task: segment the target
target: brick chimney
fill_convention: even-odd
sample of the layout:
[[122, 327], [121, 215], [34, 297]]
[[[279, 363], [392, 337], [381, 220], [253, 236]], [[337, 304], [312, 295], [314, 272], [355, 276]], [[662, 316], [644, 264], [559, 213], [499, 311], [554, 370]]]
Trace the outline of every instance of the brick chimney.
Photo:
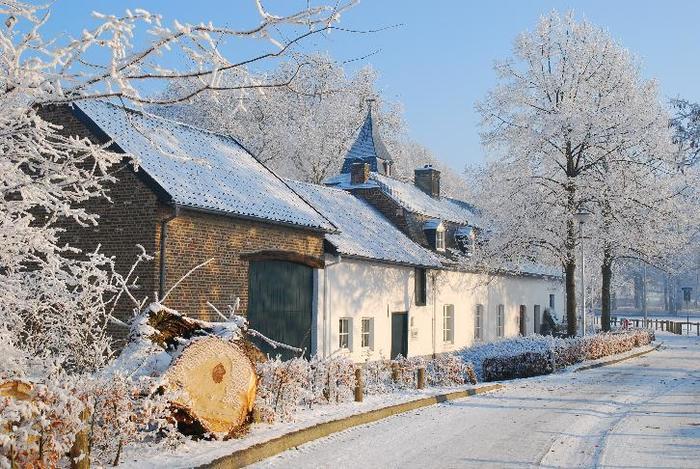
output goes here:
[[363, 184], [367, 182], [369, 178], [370, 170], [370, 166], [366, 163], [353, 163], [351, 167], [351, 184]]
[[432, 197], [436, 198], [440, 198], [440, 171], [435, 169], [430, 165], [427, 164], [422, 168], [415, 169], [414, 176], [415, 185], [424, 192]]

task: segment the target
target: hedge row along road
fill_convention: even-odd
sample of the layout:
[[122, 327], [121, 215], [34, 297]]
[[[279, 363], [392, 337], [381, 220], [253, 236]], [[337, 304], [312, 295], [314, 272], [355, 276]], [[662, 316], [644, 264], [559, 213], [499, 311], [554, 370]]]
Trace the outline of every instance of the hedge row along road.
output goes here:
[[569, 372], [509, 382], [505, 389], [490, 394], [428, 407], [350, 429], [304, 445], [259, 463], [255, 467], [335, 468], [356, 467], [520, 467], [533, 465], [547, 467], [696, 467], [700, 458], [700, 338], [665, 335], [659, 338], [666, 343], [660, 350], [616, 364], [579, 373]]

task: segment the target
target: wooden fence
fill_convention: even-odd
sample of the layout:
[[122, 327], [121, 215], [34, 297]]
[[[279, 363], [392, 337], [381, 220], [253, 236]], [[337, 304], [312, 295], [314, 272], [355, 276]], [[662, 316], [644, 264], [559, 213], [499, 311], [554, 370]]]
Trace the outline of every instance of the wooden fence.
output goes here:
[[[700, 322], [696, 322], [672, 320], [653, 319], [615, 317], [611, 317], [611, 327], [623, 327], [626, 320], [628, 327], [635, 327], [652, 328], [655, 330], [667, 331], [679, 335], [695, 335], [700, 336]], [[595, 316], [595, 324], [600, 324], [600, 316]]]

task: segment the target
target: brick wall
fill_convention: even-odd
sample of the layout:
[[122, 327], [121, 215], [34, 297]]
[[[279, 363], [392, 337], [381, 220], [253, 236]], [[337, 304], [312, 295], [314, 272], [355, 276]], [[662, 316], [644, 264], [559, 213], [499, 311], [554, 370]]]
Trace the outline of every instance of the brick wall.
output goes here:
[[[323, 237], [320, 233], [272, 224], [186, 210], [182, 210], [178, 217], [169, 222], [166, 258], [166, 290], [194, 266], [210, 258], [216, 258], [213, 262], [184, 281], [166, 300], [167, 305], [189, 315], [210, 319], [219, 319], [205, 303], [209, 301], [224, 311], [237, 296], [241, 298], [241, 313], [246, 313], [248, 293], [247, 283], [248, 261], [240, 258], [239, 254], [267, 250], [289, 251], [322, 259], [323, 253]], [[115, 256], [118, 272], [127, 273], [139, 251], [135, 244], [140, 244], [155, 257], [153, 261], [141, 264], [136, 273], [141, 288], [134, 293], [138, 300], [147, 296], [151, 302], [159, 287], [160, 267], [160, 239], [161, 221], [173, 215], [173, 209], [160, 201], [156, 195], [127, 164], [115, 168], [116, 183], [107, 185], [111, 202], [105, 199], [94, 199], [85, 204], [88, 211], [100, 215], [99, 226], [86, 228], [73, 224], [66, 224], [63, 239], [72, 245], [85, 250], [94, 250], [99, 243], [104, 254]], [[100, 141], [67, 107], [52, 107], [41, 110], [45, 119], [64, 126], [64, 133]], [[134, 305], [126, 299], [122, 299], [115, 312], [119, 318], [129, 319]], [[111, 329], [112, 334], [122, 339], [127, 331], [119, 327]]]
[[[99, 244], [101, 252], [109, 256], [114, 256], [117, 271], [125, 275], [130, 269], [140, 251], [135, 245], [141, 244], [149, 254], [153, 254], [157, 250], [156, 235], [158, 201], [156, 196], [136, 175], [129, 165], [125, 162], [112, 168], [113, 175], [117, 178], [117, 182], [104, 185], [111, 201], [104, 198], [94, 198], [83, 205], [88, 211], [99, 215], [98, 226], [82, 227], [69, 221], [62, 223], [66, 231], [62, 236], [62, 240], [85, 251], [94, 251]], [[62, 125], [64, 134], [89, 138], [95, 142], [100, 142], [66, 106], [53, 106], [41, 110], [42, 117], [49, 121]], [[152, 299], [152, 293], [157, 287], [157, 270], [152, 262], [141, 263], [135, 272], [140, 288], [134, 291], [134, 295], [138, 300], [147, 295]], [[121, 319], [127, 319], [131, 316], [134, 304], [126, 298], [122, 298], [115, 310], [115, 315]], [[128, 331], [122, 327], [112, 325], [110, 332], [118, 338], [123, 338]]]
[[241, 254], [271, 250], [293, 252], [321, 259], [323, 254], [323, 238], [320, 233], [264, 223], [186, 210], [182, 210], [178, 216], [167, 224], [166, 260], [167, 268], [166, 290], [197, 264], [214, 257], [212, 262], [196, 272], [177, 287], [167, 299], [165, 304], [191, 316], [218, 321], [218, 316], [205, 302], [210, 302], [223, 312], [238, 296], [241, 302], [238, 314], [246, 314], [248, 295], [248, 261], [241, 258]]

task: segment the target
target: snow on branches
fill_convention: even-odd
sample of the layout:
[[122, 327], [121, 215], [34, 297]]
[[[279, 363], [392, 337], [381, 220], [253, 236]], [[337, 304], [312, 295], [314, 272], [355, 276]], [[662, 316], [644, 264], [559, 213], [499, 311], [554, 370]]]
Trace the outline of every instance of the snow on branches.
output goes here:
[[[580, 240], [579, 227], [573, 215], [582, 210], [594, 215], [587, 224], [588, 258], [609, 267], [618, 258], [633, 257], [650, 262], [675, 249], [686, 240], [686, 228], [693, 216], [696, 197], [688, 191], [689, 180], [679, 173], [669, 123], [669, 115], [659, 98], [656, 82], [642, 78], [635, 58], [605, 31], [587, 22], [553, 12], [541, 18], [535, 30], [519, 35], [514, 44], [513, 57], [496, 65], [498, 83], [478, 106], [482, 119], [482, 140], [492, 159], [479, 176], [478, 204], [484, 211], [489, 239], [480, 254], [492, 261], [524, 263], [532, 260], [565, 267], [569, 334], [574, 336], [576, 327], [575, 277], [577, 246]], [[604, 285], [611, 272], [603, 269]]]

